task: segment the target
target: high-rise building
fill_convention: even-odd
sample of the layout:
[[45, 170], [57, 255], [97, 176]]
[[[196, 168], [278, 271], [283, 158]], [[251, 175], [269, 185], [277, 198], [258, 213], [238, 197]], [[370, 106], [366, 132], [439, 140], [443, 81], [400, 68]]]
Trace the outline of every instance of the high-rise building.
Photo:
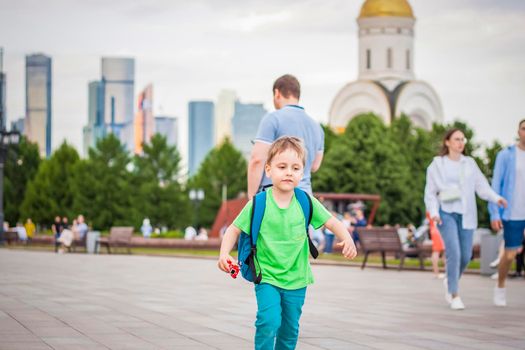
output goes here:
[[267, 112], [263, 106], [263, 104], [246, 104], [236, 101], [234, 113], [232, 120], [233, 142], [234, 146], [243, 153], [243, 154], [247, 160], [250, 156], [252, 147], [252, 142], [256, 135], [258, 127], [262, 118]]
[[6, 76], [4, 72], [3, 71], [3, 48], [0, 47], [0, 130], [4, 130], [6, 126], [6, 118], [7, 120], [6, 113]]
[[26, 56], [26, 128], [25, 133], [29, 140], [38, 144], [39, 150], [42, 157], [48, 157], [51, 153], [52, 105], [51, 91], [52, 83], [51, 58], [42, 54], [35, 54]]
[[97, 140], [105, 135], [105, 128], [103, 115], [104, 111], [104, 89], [103, 84], [99, 81], [93, 81], [88, 84], [88, 124], [83, 128], [84, 140], [83, 147], [84, 145], [84, 156], [88, 156], [88, 152], [89, 148], [95, 147]]
[[153, 86], [149, 83], [138, 96], [138, 110], [135, 117], [134, 126], [134, 154], [142, 154], [144, 144], [149, 142], [154, 133], [155, 122], [153, 115]]
[[104, 110], [103, 119], [109, 131], [117, 135], [128, 151], [134, 151], [134, 126], [133, 122], [134, 116], [134, 80], [135, 64], [133, 58], [126, 58], [104, 57], [101, 64], [101, 81], [103, 86], [104, 96]]
[[11, 130], [15, 130], [19, 132], [20, 134], [24, 134], [25, 126], [25, 118], [23, 117], [11, 122]]
[[88, 123], [84, 128], [84, 154], [87, 155], [88, 147], [94, 147], [99, 139], [105, 136], [109, 133], [114, 133], [129, 152], [135, 151], [134, 114], [134, 58], [118, 58], [104, 57], [101, 61], [101, 81], [94, 81], [89, 83]]
[[154, 133], [159, 134], [165, 137], [169, 146], [176, 146], [180, 151], [178, 143], [179, 142], [178, 131], [178, 121], [176, 117], [162, 116], [157, 116], [153, 119], [155, 119], [155, 129]]
[[196, 173], [201, 163], [210, 150], [214, 147], [215, 142], [214, 133], [214, 104], [210, 101], [193, 101], [189, 103], [188, 114], [189, 132], [188, 136], [189, 140], [188, 151], [189, 155], [188, 164], [189, 175], [191, 176]]
[[232, 138], [232, 118], [234, 114], [235, 104], [237, 97], [235, 91], [231, 90], [222, 90], [219, 94], [215, 110], [215, 134], [216, 144], [221, 144], [226, 137]]

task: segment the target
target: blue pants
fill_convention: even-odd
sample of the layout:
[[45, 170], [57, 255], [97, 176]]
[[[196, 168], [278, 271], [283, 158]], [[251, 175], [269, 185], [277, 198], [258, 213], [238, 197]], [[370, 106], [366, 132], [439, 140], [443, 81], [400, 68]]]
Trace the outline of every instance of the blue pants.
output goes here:
[[332, 253], [333, 251], [333, 247], [335, 235], [331, 233], [325, 233], [325, 245], [324, 252], [327, 253]]
[[256, 320], [255, 349], [260, 350], [274, 350], [295, 349], [299, 332], [299, 320], [301, 315], [307, 287], [295, 290], [287, 290], [265, 283], [263, 283], [255, 286], [255, 290], [258, 308]]
[[440, 210], [440, 215], [442, 222], [438, 227], [443, 239], [445, 245], [447, 278], [448, 282], [448, 292], [451, 294], [457, 294], [458, 290], [458, 285], [459, 279], [470, 261], [472, 256], [473, 235], [474, 229], [462, 229], [462, 215], [457, 213], [447, 213]]

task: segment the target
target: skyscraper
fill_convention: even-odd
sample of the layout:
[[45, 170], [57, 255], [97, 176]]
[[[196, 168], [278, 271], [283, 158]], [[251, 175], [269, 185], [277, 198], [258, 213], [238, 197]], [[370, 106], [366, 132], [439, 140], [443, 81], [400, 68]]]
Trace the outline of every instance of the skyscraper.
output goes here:
[[234, 146], [242, 152], [244, 156], [248, 159], [251, 153], [252, 145], [252, 140], [255, 138], [260, 121], [267, 112], [263, 106], [263, 104], [245, 104], [237, 101], [235, 104], [235, 111], [232, 120], [233, 142]]
[[125, 58], [103, 57], [101, 65], [101, 82], [103, 86], [104, 96], [104, 109], [103, 120], [108, 130], [117, 136], [129, 151], [134, 151], [134, 126], [133, 122], [134, 116], [134, 76], [135, 66], [134, 59], [130, 58]]
[[201, 163], [207, 154], [214, 146], [215, 139], [214, 136], [214, 104], [210, 101], [193, 101], [189, 103], [188, 115], [189, 131], [189, 147], [188, 154], [189, 152], [188, 168], [190, 176], [194, 175], [197, 171]]
[[26, 121], [24, 117], [22, 117], [12, 122], [11, 123], [11, 130], [15, 130], [19, 132], [20, 134], [24, 134], [25, 126], [25, 121]]
[[143, 148], [143, 144], [149, 142], [154, 133], [155, 122], [153, 115], [153, 86], [149, 83], [138, 96], [138, 110], [135, 117], [134, 128], [134, 154], [142, 154]]
[[0, 130], [4, 130], [6, 126], [6, 77], [4, 72], [3, 71], [3, 48], [0, 47]]
[[88, 124], [83, 128], [84, 136], [84, 154], [87, 155], [87, 150], [91, 147], [95, 146], [97, 141], [109, 133], [114, 133], [128, 151], [133, 152], [135, 149], [134, 116], [134, 59], [130, 58], [110, 58], [106, 57], [101, 59], [101, 80], [90, 82], [88, 88], [89, 93], [88, 110]]
[[38, 144], [41, 156], [46, 157], [51, 154], [52, 106], [51, 92], [52, 84], [51, 58], [42, 54], [26, 55], [26, 134], [29, 140]]
[[88, 149], [95, 146], [97, 140], [105, 135], [104, 114], [104, 89], [103, 84], [99, 81], [93, 81], [88, 84], [88, 124], [83, 128], [84, 138], [84, 156], [88, 156]]
[[159, 134], [167, 138], [167, 144], [170, 146], [176, 146], [180, 151], [178, 143], [179, 142], [178, 131], [178, 121], [176, 117], [162, 116], [157, 116], [153, 119], [155, 119], [155, 129], [154, 133]]
[[235, 91], [231, 90], [222, 90], [219, 94], [215, 111], [215, 132], [216, 144], [219, 144], [223, 142], [225, 137], [232, 138], [232, 118], [234, 114], [235, 104], [237, 97]]

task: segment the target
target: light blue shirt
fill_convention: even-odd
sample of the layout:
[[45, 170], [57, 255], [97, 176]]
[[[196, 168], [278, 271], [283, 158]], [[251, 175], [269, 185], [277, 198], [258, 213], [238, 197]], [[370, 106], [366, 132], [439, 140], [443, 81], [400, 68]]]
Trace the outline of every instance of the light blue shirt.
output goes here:
[[508, 204], [507, 208], [502, 208], [493, 203], [489, 203], [488, 207], [490, 215], [491, 221], [504, 219], [506, 221], [510, 220], [511, 212], [511, 205], [513, 202], [513, 194], [515, 186], [516, 160], [516, 145], [513, 145], [502, 150], [497, 154], [492, 180], [492, 189], [497, 193], [507, 200]]
[[[264, 116], [259, 126], [255, 141], [270, 144], [282, 136], [294, 136], [303, 140], [306, 150], [306, 161], [303, 178], [301, 180], [298, 187], [311, 194], [312, 193], [311, 184], [311, 167], [318, 152], [323, 152], [324, 148], [324, 133], [319, 123], [305, 113], [302, 107], [295, 105], [287, 105], [282, 108]], [[264, 171], [261, 183], [261, 187], [271, 184], [271, 180], [265, 176]]]

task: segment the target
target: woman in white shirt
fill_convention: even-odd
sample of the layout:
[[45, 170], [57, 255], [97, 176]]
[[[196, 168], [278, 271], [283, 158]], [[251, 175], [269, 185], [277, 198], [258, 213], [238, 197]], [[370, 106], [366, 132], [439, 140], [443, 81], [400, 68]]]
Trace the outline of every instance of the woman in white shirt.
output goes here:
[[445, 248], [447, 264], [447, 278], [443, 281], [447, 289], [446, 299], [452, 309], [459, 310], [466, 308], [458, 295], [458, 282], [472, 255], [472, 245], [473, 233], [477, 226], [477, 210], [475, 196], [476, 192], [480, 198], [503, 206], [507, 205], [505, 199], [492, 190], [488, 182], [481, 172], [474, 159], [465, 155], [465, 149], [466, 139], [462, 131], [454, 128], [450, 130], [445, 134], [441, 151], [439, 156], [435, 157], [427, 169], [427, 174], [425, 192], [425, 205], [432, 219], [437, 223], [445, 244]]

